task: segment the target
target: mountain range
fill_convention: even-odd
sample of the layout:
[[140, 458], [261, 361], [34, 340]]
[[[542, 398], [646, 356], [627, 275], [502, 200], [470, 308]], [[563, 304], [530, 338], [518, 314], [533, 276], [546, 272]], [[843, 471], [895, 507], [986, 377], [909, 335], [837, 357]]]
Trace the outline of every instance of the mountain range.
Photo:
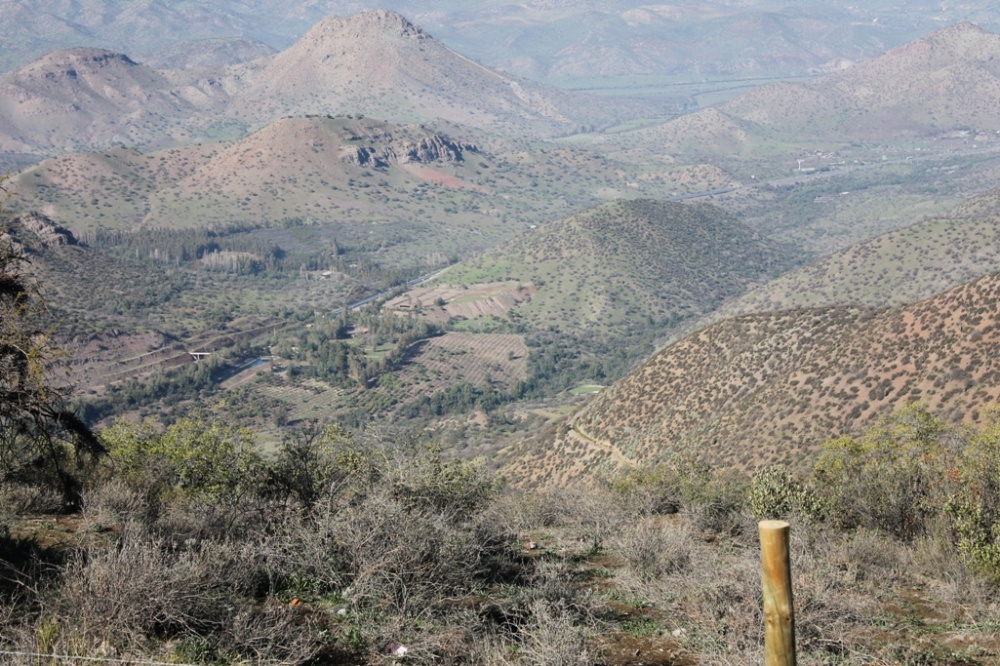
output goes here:
[[652, 4], [634, 1], [600, 2], [593, 0], [516, 4], [493, 0], [451, 1], [385, 0], [376, 4], [351, 0], [244, 0], [240, 2], [197, 0], [180, 4], [157, 0], [139, 0], [127, 3], [87, 0], [39, 7], [29, 0], [8, 0], [4, 5], [5, 19], [0, 36], [6, 52], [0, 59], [0, 67], [14, 68], [45, 52], [83, 45], [130, 53], [148, 64], [196, 65], [204, 62], [206, 53], [215, 52], [218, 63], [235, 64], [263, 54], [260, 49], [284, 50], [326, 16], [384, 7], [412, 17], [451, 47], [495, 68], [535, 79], [586, 84], [609, 77], [692, 76], [765, 76], [802, 74], [836, 67], [873, 56], [931, 30], [942, 22], [973, 21], [983, 25], [996, 25], [996, 17], [984, 8], [967, 4], [946, 5], [923, 1], [906, 3], [904, 14], [894, 3], [878, 0], [862, 6], [845, 2], [804, 2], [791, 5], [762, 0], [736, 3], [717, 1], [688, 4]]
[[982, 140], [994, 138], [1000, 129], [1000, 120], [991, 110], [1000, 93], [1000, 36], [969, 23], [959, 23], [898, 47], [878, 57], [805, 82], [786, 81], [759, 86], [718, 107], [701, 110], [653, 128], [637, 131], [641, 142], [664, 142], [674, 151], [698, 154], [739, 152], [748, 157], [829, 142], [833, 146], [871, 142], [965, 137]]
[[118, 145], [146, 148], [236, 137], [285, 117], [312, 114], [364, 114], [391, 121], [453, 123], [495, 134], [538, 136], [572, 132], [584, 126], [607, 124], [619, 118], [658, 112], [651, 104], [605, 100], [597, 105], [584, 96], [540, 85], [491, 70], [452, 51], [400, 15], [383, 9], [342, 18], [325, 18], [291, 47], [273, 56], [263, 56], [246, 65], [190, 70], [156, 70], [121, 53], [96, 48], [80, 48], [50, 53], [17, 70], [0, 76], [0, 151], [45, 154]]

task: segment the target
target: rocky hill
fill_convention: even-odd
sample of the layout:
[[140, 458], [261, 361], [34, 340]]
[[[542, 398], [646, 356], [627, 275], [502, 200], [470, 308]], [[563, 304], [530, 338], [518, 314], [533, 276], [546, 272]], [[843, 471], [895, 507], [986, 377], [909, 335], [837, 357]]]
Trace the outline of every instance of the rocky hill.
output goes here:
[[612, 448], [630, 460], [645, 460], [689, 453], [720, 464], [748, 468], [778, 461], [794, 465], [810, 460], [823, 440], [862, 429], [877, 417], [915, 399], [949, 420], [978, 422], [1000, 396], [1000, 274], [990, 274], [918, 303], [887, 310], [869, 310], [840, 307], [766, 313], [727, 320], [671, 345], [589, 404], [573, 422], [580, 435], [599, 445]]
[[49, 153], [119, 143], [136, 146], [154, 145], [158, 142], [176, 142], [190, 140], [195, 133], [218, 122], [205, 114], [220, 113], [228, 99], [224, 83], [210, 77], [200, 79], [194, 75], [172, 76], [137, 63], [126, 55], [99, 49], [85, 48], [51, 53], [14, 72], [0, 76], [0, 151]]
[[232, 104], [231, 114], [249, 123], [267, 122], [279, 116], [324, 113], [359, 113], [402, 122], [442, 120], [507, 134], [527, 131], [557, 133], [573, 130], [583, 124], [608, 123], [625, 109], [611, 100], [599, 105], [585, 103], [581, 97], [497, 72], [453, 51], [396, 12], [375, 9], [345, 18], [331, 16], [317, 24], [297, 43], [244, 75], [249, 83]]
[[[473, 145], [415, 126], [403, 127], [372, 120], [325, 117], [285, 119], [236, 142], [175, 148], [144, 154], [135, 150], [118, 148], [99, 153], [77, 153], [47, 160], [17, 176], [14, 186], [19, 194], [15, 205], [22, 210], [38, 210], [80, 231], [97, 228], [178, 227], [241, 223], [261, 224], [294, 218], [307, 219], [335, 215], [337, 210], [381, 208], [379, 220], [393, 217], [383, 198], [394, 185], [417, 189], [436, 173], [447, 179], [451, 189], [477, 191], [477, 185], [463, 181], [464, 159], [479, 150]], [[384, 174], [377, 180], [372, 170], [381, 170]]]

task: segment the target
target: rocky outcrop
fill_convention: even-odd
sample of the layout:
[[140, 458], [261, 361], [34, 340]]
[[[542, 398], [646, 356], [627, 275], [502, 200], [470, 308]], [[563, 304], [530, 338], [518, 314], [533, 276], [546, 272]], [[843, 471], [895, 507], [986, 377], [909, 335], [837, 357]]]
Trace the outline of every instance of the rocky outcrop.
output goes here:
[[79, 243], [70, 230], [59, 225], [47, 217], [37, 212], [32, 212], [18, 217], [13, 220], [14, 225], [34, 234], [43, 247], [62, 245], [75, 245]]
[[473, 144], [457, 142], [441, 135], [430, 135], [417, 140], [395, 140], [390, 136], [355, 138], [361, 145], [349, 145], [344, 147], [342, 157], [345, 161], [356, 165], [377, 168], [385, 168], [394, 164], [446, 162], [459, 162], [463, 160], [465, 152], [478, 153], [479, 149]]

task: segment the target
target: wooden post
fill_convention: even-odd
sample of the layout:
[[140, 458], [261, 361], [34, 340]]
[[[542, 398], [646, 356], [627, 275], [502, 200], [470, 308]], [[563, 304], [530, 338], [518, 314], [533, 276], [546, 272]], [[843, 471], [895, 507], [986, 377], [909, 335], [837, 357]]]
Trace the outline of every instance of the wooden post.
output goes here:
[[765, 626], [765, 666], [795, 666], [796, 660], [794, 629], [794, 618], [789, 549], [789, 524], [784, 521], [768, 520], [759, 522], [762, 559], [762, 576]]

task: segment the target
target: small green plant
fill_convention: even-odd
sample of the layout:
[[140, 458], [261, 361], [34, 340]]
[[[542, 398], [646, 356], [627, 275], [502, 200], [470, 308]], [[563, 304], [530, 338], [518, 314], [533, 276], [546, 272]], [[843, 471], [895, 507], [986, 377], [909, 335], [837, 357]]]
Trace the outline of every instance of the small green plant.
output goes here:
[[173, 649], [173, 656], [177, 661], [186, 663], [207, 664], [219, 663], [218, 657], [209, 641], [201, 637], [188, 637], [177, 642]]
[[37, 651], [42, 654], [47, 654], [53, 651], [61, 635], [59, 623], [55, 618], [47, 618], [40, 620], [36, 628], [36, 639]]
[[830, 518], [842, 527], [861, 526], [878, 529], [904, 539], [910, 539], [925, 532], [929, 519], [942, 509], [948, 490], [948, 470], [953, 464], [953, 454], [944, 441], [945, 425], [922, 406], [913, 402], [894, 414], [879, 421], [860, 438], [842, 437], [826, 443], [814, 471], [813, 480], [818, 490], [830, 503]]
[[662, 629], [660, 623], [653, 618], [645, 617], [632, 617], [622, 622], [621, 628], [623, 632], [635, 638], [643, 638], [657, 635]]
[[951, 519], [957, 546], [964, 559], [990, 578], [1000, 581], [1000, 419], [996, 413], [984, 426], [969, 436], [967, 444], [961, 455], [957, 466], [948, 472], [957, 479], [958, 487], [956, 493], [945, 503], [945, 510]]

